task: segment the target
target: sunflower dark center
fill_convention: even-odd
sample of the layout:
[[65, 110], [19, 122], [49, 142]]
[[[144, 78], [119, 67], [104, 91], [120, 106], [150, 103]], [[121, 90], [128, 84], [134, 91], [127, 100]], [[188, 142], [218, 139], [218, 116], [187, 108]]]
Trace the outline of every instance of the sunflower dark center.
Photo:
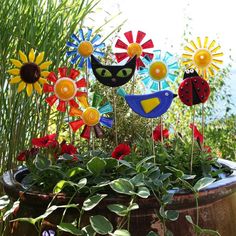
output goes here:
[[32, 84], [39, 80], [40, 76], [40, 71], [41, 73], [39, 66], [37, 64], [29, 62], [30, 63], [27, 63], [23, 64], [23, 65], [20, 70], [20, 75], [22, 80], [26, 83], [30, 83]]

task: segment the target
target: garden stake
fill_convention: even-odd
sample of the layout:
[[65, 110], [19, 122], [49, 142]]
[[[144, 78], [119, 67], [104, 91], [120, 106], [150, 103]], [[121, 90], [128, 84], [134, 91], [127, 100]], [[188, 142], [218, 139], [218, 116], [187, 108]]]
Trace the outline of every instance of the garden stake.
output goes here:
[[192, 117], [193, 115], [192, 121], [193, 125], [192, 130], [192, 140], [191, 153], [190, 168], [190, 176], [192, 173], [193, 157], [194, 151], [194, 131], [195, 117], [195, 105], [193, 108], [193, 113]]
[[114, 119], [115, 131], [115, 143], [117, 147], [118, 143], [118, 137], [117, 122], [117, 113], [116, 104], [116, 100], [117, 98], [116, 93], [114, 88], [112, 88], [113, 98], [114, 115]]
[[[160, 117], [161, 133], [161, 142], [163, 145], [163, 123], [162, 114]], [[161, 83], [159, 80], [159, 90], [160, 92], [162, 88], [161, 87]]]

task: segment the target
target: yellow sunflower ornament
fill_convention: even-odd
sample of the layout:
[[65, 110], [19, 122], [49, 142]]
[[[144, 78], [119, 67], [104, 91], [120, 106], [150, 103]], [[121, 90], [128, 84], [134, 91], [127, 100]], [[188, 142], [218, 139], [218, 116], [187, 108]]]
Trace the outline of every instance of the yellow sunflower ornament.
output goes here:
[[215, 39], [210, 42], [208, 37], [205, 37], [202, 41], [199, 36], [195, 42], [192, 39], [189, 44], [183, 48], [186, 52], [182, 55], [183, 59], [183, 65], [197, 69], [199, 75], [201, 75], [204, 79], [208, 79], [208, 75], [213, 76], [214, 76], [214, 71], [218, 71], [220, 69], [217, 64], [221, 64], [224, 62], [220, 59], [223, 55], [223, 53], [218, 51], [222, 48], [218, 45], [217, 45]]
[[17, 90], [19, 94], [22, 90], [26, 89], [27, 95], [31, 96], [34, 88], [37, 92], [37, 93], [41, 95], [42, 93], [42, 89], [41, 85], [42, 85], [48, 81], [44, 78], [47, 77], [49, 73], [48, 68], [52, 63], [51, 61], [47, 61], [43, 62], [44, 56], [44, 52], [40, 52], [36, 57], [34, 49], [31, 49], [29, 53], [28, 58], [20, 49], [19, 52], [20, 60], [12, 59], [10, 59], [15, 68], [8, 70], [8, 73], [14, 76], [10, 80], [10, 84], [14, 84], [19, 83]]

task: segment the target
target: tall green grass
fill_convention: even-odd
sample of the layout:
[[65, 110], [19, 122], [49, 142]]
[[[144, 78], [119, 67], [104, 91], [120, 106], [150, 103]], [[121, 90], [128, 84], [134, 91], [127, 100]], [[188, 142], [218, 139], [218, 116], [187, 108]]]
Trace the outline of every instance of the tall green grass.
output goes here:
[[[7, 169], [14, 167], [16, 162], [16, 156], [24, 147], [28, 146], [32, 137], [43, 135], [48, 131], [49, 117], [54, 119], [59, 128], [65, 114], [51, 111], [49, 107], [44, 101], [45, 96], [39, 96], [35, 93], [29, 98], [24, 91], [18, 95], [17, 90], [17, 85], [10, 86], [9, 81], [10, 76], [6, 71], [12, 68], [10, 62], [10, 58], [18, 58], [18, 51], [21, 50], [28, 54], [29, 50], [33, 47], [38, 52], [45, 51], [45, 60], [51, 60], [53, 63], [49, 70], [55, 69], [60, 66], [70, 66], [65, 55], [66, 50], [65, 45], [71, 34], [80, 28], [85, 26], [85, 22], [88, 17], [93, 18], [95, 17], [96, 8], [99, 6], [100, 0], [2, 0], [0, 10], [0, 136], [0, 161], [1, 173]], [[96, 26], [95, 32], [98, 33], [103, 29], [113, 20], [114, 16], [111, 16], [104, 20], [104, 25]], [[120, 25], [115, 26], [117, 27], [109, 28], [110, 32], [106, 33], [104, 39], [108, 37], [118, 29]]]

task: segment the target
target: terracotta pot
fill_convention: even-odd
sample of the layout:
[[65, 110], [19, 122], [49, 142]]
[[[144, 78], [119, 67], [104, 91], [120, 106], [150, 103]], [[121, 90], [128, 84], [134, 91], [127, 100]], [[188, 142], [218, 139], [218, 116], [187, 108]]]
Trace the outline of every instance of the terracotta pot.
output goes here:
[[[199, 192], [199, 225], [203, 228], [217, 230], [223, 236], [236, 236], [236, 173], [234, 170], [231, 176], [215, 182]], [[24, 189], [20, 183], [24, 175], [28, 173], [26, 169], [21, 171], [9, 171], [4, 174], [2, 179], [5, 192], [14, 201], [20, 197], [20, 206], [18, 210], [14, 212], [14, 217], [36, 217], [44, 212], [47, 206], [52, 199], [53, 195], [48, 195], [31, 192], [24, 193]], [[153, 231], [163, 235], [163, 227], [155, 216], [155, 209], [159, 209], [157, 202], [152, 196], [149, 199], [138, 199], [139, 209], [132, 212], [131, 217], [130, 231], [132, 236], [143, 236], [147, 235], [149, 231]], [[185, 216], [190, 215], [196, 222], [196, 203], [193, 194], [184, 192], [180, 192], [175, 194], [173, 201], [167, 208], [179, 210], [180, 214], [178, 221], [167, 223], [167, 228], [171, 230], [175, 236], [188, 236], [195, 235], [191, 224], [186, 221]], [[114, 227], [121, 219], [114, 214], [107, 210], [106, 205], [113, 203], [127, 204], [130, 199], [120, 196], [108, 198], [106, 198], [92, 211], [85, 214], [82, 224], [87, 226], [90, 215], [99, 214], [106, 216], [112, 223]], [[11, 222], [8, 226], [4, 236], [37, 236], [39, 235], [33, 226], [27, 223], [19, 222]], [[43, 230], [48, 229], [56, 230], [55, 225], [60, 221], [62, 210], [57, 210], [46, 219], [43, 225]], [[76, 210], [69, 210], [64, 221], [71, 221], [80, 216]], [[54, 204], [64, 204], [69, 200], [63, 193], [54, 200]], [[236, 163], [224, 160], [220, 160], [220, 162], [236, 170]], [[79, 197], [73, 200], [81, 204], [85, 198]], [[71, 235], [65, 233], [64, 235]]]

